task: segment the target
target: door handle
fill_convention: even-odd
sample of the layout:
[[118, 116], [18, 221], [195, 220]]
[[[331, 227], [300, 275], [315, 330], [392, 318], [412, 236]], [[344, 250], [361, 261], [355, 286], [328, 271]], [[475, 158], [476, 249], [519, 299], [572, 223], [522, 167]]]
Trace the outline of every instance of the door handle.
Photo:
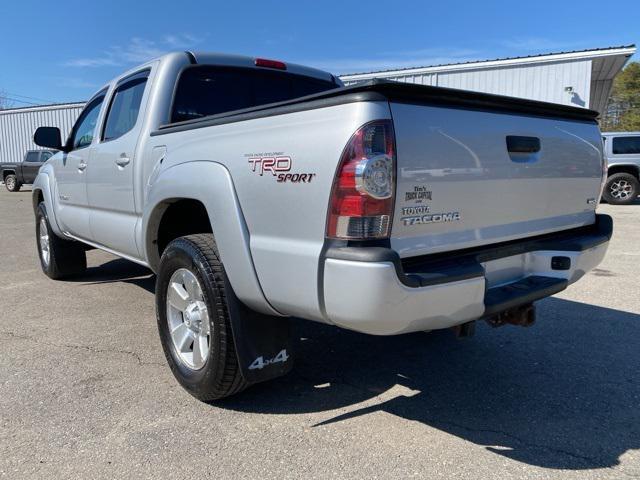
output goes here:
[[539, 152], [541, 148], [541, 144], [540, 139], [536, 137], [524, 136], [512, 136], [510, 135], [506, 137], [507, 149], [509, 153], [535, 153]]
[[125, 155], [127, 154], [122, 153], [116, 160], [116, 164], [120, 167], [124, 167], [130, 163], [130, 158]]
[[506, 137], [507, 152], [512, 161], [518, 163], [531, 163], [536, 162], [541, 154], [541, 142], [538, 137], [524, 136], [514, 136], [510, 135]]
[[77, 167], [80, 172], [83, 172], [87, 167], [87, 163], [86, 163], [83, 161], [79, 163]]

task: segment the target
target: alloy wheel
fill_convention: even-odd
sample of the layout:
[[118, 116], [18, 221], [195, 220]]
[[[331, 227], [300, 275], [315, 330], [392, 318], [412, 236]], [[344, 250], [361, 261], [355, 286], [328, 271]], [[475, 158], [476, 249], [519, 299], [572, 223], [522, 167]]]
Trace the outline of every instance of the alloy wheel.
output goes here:
[[199, 370], [204, 366], [209, 355], [210, 343], [210, 326], [208, 310], [204, 298], [202, 288], [195, 274], [185, 268], [180, 268], [174, 272], [170, 279], [166, 292], [167, 304], [167, 318], [169, 330], [173, 345], [179, 359], [184, 365], [193, 370]]

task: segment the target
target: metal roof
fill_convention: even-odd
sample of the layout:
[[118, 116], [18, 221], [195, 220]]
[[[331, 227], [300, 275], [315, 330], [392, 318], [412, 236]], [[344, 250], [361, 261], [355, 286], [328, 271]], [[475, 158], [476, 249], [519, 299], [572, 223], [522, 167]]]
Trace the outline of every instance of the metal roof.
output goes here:
[[508, 57], [484, 60], [470, 61], [455, 63], [440, 64], [420, 67], [410, 67], [359, 73], [345, 74], [339, 77], [344, 80], [362, 80], [368, 78], [368, 76], [378, 76], [382, 74], [390, 75], [395, 74], [417, 74], [435, 71], [482, 68], [493, 66], [512, 65], [527, 63], [548, 62], [564, 60], [587, 58], [595, 58], [605, 56], [620, 55], [629, 57], [635, 53], [636, 49], [636, 44], [580, 50], [556, 52], [524, 56]]
[[86, 102], [69, 102], [65, 103], [60, 103], [41, 105], [36, 105], [21, 107], [17, 107], [4, 109], [0, 109], [0, 115], [6, 114], [17, 113], [22, 113], [32, 111], [55, 110], [55, 109], [74, 108], [83, 107]]

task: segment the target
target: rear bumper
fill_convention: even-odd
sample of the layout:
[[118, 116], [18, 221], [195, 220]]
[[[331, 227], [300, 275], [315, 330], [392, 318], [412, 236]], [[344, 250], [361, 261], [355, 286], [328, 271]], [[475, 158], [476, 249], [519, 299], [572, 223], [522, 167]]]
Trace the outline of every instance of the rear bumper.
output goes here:
[[393, 250], [380, 247], [334, 247], [327, 250], [324, 262], [323, 290], [325, 311], [329, 321], [344, 328], [377, 335], [390, 335], [423, 330], [441, 329], [457, 325], [546, 297], [562, 290], [599, 264], [604, 257], [612, 231], [612, 218], [606, 215], [597, 215], [595, 224], [588, 227], [493, 246], [401, 260]]

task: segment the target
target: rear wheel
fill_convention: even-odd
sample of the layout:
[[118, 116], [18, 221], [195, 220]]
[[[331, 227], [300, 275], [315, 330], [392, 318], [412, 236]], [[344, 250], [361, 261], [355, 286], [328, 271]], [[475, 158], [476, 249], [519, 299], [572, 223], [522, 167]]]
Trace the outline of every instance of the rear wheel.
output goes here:
[[20, 190], [21, 186], [18, 181], [16, 175], [12, 174], [6, 176], [4, 180], [6, 189], [10, 192], [16, 192]]
[[640, 183], [634, 175], [627, 173], [617, 173], [610, 176], [607, 181], [603, 194], [603, 196], [607, 203], [617, 205], [630, 204], [637, 198], [640, 193]]
[[37, 247], [41, 266], [44, 273], [49, 277], [53, 279], [61, 279], [66, 277], [83, 273], [86, 269], [86, 256], [84, 246], [77, 242], [63, 239], [57, 236], [51, 229], [44, 202], [41, 202], [38, 206], [36, 217], [36, 231]]
[[159, 332], [165, 356], [174, 375], [181, 385], [193, 396], [203, 401], [217, 400], [238, 393], [248, 385], [242, 377], [236, 354], [227, 301], [229, 286], [223, 266], [220, 260], [213, 234], [198, 234], [178, 238], [169, 244], [162, 255], [157, 277], [156, 290], [156, 307]]

